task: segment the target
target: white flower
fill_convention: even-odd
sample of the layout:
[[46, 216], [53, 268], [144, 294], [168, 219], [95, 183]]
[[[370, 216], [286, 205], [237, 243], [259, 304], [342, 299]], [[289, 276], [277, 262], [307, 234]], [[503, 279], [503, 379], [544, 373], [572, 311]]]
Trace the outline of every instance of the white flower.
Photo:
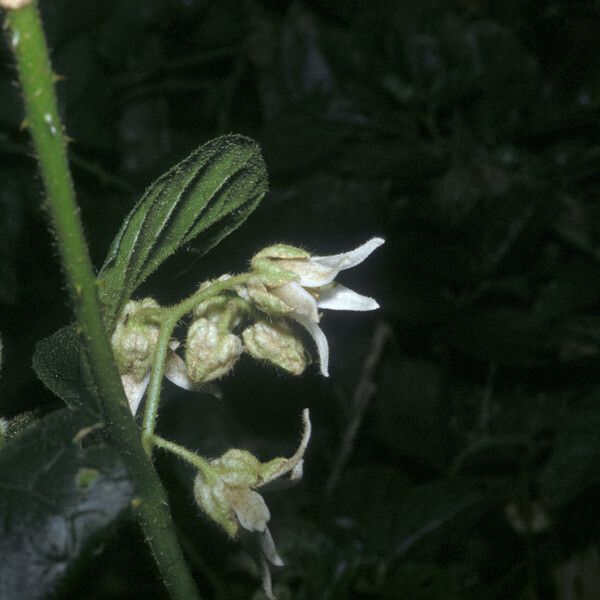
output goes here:
[[[318, 324], [320, 319], [318, 309], [368, 311], [379, 308], [378, 303], [372, 298], [361, 295], [334, 281], [340, 271], [354, 267], [361, 263], [377, 248], [385, 242], [382, 238], [373, 238], [350, 252], [327, 256], [311, 256], [298, 248], [282, 245], [267, 248], [256, 255], [253, 259], [253, 265], [259, 274], [259, 284], [264, 286], [290, 309], [288, 315], [305, 327], [313, 338], [319, 352], [321, 373], [328, 377], [329, 350], [327, 339]], [[249, 291], [240, 294], [257, 299], [257, 292], [250, 287]], [[284, 273], [291, 275], [286, 280]]]
[[283, 561], [278, 554], [267, 524], [270, 519], [270, 512], [262, 496], [256, 490], [266, 486], [272, 488], [279, 483], [286, 485], [280, 479], [289, 474], [288, 483], [295, 483], [301, 479], [303, 471], [303, 459], [311, 434], [311, 426], [308, 408], [302, 414], [304, 428], [300, 444], [293, 456], [288, 459], [279, 457], [263, 464], [247, 450], [231, 449], [218, 459], [211, 461], [208, 472], [199, 472], [194, 482], [194, 496], [201, 509], [217, 523], [223, 527], [231, 537], [237, 536], [241, 529], [256, 542], [259, 553], [259, 561], [262, 573], [263, 590], [269, 599], [273, 599], [269, 564], [283, 566]]

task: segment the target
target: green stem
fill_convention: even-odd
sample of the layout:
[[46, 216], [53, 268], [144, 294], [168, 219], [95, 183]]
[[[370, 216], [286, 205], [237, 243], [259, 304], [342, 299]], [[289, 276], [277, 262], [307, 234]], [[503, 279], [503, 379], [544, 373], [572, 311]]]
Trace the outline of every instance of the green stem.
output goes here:
[[217, 280], [171, 308], [165, 310], [167, 315], [161, 327], [154, 356], [147, 396], [142, 428], [142, 442], [145, 450], [149, 456], [152, 450], [153, 437], [159, 405], [162, 382], [171, 336], [179, 320], [189, 313], [199, 304], [224, 291], [246, 282], [251, 277], [253, 273], [244, 273], [225, 280]]
[[153, 445], [166, 450], [178, 456], [193, 466], [201, 472], [205, 477], [209, 477], [213, 474], [213, 470], [205, 459], [197, 454], [171, 441], [165, 439], [155, 434], [152, 438]]
[[195, 584], [181, 553], [171, 519], [165, 491], [140, 442], [139, 431], [129, 410], [104, 326], [96, 288], [96, 282], [80, 220], [65, 150], [66, 142], [61, 121], [58, 115], [53, 76], [36, 1], [20, 9], [7, 11], [6, 23], [23, 93], [27, 125], [30, 131], [46, 194], [45, 206], [50, 216], [82, 343], [90, 364], [93, 378], [98, 390], [106, 424], [111, 440], [119, 450], [136, 485], [137, 497], [132, 503], [171, 597], [175, 599], [190, 600], [199, 598]]

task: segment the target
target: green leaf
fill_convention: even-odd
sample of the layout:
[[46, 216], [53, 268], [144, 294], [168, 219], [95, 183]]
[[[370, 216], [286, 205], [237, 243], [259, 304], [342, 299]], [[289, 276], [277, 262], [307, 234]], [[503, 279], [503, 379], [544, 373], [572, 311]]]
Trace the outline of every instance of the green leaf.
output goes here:
[[74, 566], [87, 557], [106, 531], [128, 508], [134, 489], [116, 450], [104, 445], [83, 447], [90, 438], [86, 434], [93, 423], [85, 412], [63, 409], [49, 415], [4, 446], [0, 452], [0, 554], [0, 598], [45, 599], [56, 593], [64, 578]]
[[267, 191], [267, 173], [258, 145], [250, 139], [236, 135], [227, 135], [206, 143], [155, 181], [126, 218], [112, 245], [99, 277], [101, 299], [105, 306], [105, 321], [112, 326], [116, 316], [138, 286], [172, 254], [202, 233], [200, 247], [202, 251], [207, 251], [242, 223], [257, 205]]
[[65, 326], [50, 336], [41, 340], [36, 344], [33, 359], [33, 368], [36, 374], [46, 387], [64, 401], [66, 405], [72, 408], [85, 408], [91, 412], [99, 414], [98, 408], [92, 395], [86, 386], [84, 375], [81, 365], [80, 343], [74, 326]]

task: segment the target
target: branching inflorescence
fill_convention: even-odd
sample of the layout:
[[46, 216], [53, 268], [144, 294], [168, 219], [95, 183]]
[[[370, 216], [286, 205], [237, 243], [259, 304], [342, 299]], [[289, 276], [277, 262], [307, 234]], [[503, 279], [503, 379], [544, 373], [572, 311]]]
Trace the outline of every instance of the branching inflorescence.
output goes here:
[[[334, 281], [339, 272], [360, 264], [385, 241], [380, 238], [374, 238], [352, 251], [330, 256], [313, 256], [304, 250], [281, 244], [266, 248], [252, 258], [250, 271], [239, 275], [225, 275], [200, 285], [196, 293], [173, 307], [161, 307], [151, 298], [128, 302], [119, 318], [111, 339], [113, 350], [132, 413], [136, 414], [145, 393], [149, 389], [144, 418], [144, 445], [150, 454], [154, 446], [172, 452], [193, 465], [197, 470], [194, 493], [198, 506], [233, 538], [243, 529], [253, 535], [260, 550], [263, 587], [268, 597], [272, 598], [269, 564], [283, 565], [267, 527], [270, 513], [258, 489], [286, 476], [289, 483], [297, 482], [302, 476], [303, 457], [309, 441], [311, 429], [308, 408], [303, 413], [304, 430], [298, 450], [290, 459], [278, 458], [262, 463], [246, 450], [230, 449], [218, 459], [208, 460], [154, 433], [162, 375], [182, 388], [219, 394], [213, 382], [230, 372], [243, 353], [273, 365], [292, 375], [300, 375], [307, 366], [307, 353], [298, 323], [309, 332], [317, 346], [321, 374], [328, 376], [329, 354], [328, 341], [319, 326], [319, 309], [366, 311], [378, 309], [375, 299], [361, 295]], [[174, 326], [183, 318], [189, 320], [182, 358], [178, 353], [182, 345], [173, 335]]]

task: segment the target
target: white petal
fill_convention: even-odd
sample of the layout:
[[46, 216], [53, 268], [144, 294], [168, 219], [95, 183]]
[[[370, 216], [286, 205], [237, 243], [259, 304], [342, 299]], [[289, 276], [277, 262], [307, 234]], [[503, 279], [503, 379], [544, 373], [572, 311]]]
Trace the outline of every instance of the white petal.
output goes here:
[[271, 575], [269, 565], [265, 558], [260, 559], [261, 574], [262, 588], [265, 595], [268, 600], [277, 600], [273, 594], [272, 587]]
[[300, 480], [303, 476], [303, 468], [304, 462], [305, 461], [301, 460], [293, 467], [290, 477], [291, 481], [295, 482]]
[[281, 558], [277, 552], [273, 539], [267, 526], [264, 533], [259, 537], [259, 545], [261, 551], [270, 563], [276, 566], [284, 566], [284, 562]]
[[270, 516], [270, 512], [262, 496], [256, 491], [245, 488], [227, 488], [227, 495], [230, 505], [233, 509], [240, 524], [243, 528], [249, 531], [256, 531], [265, 532]]
[[166, 358], [164, 376], [176, 385], [187, 390], [197, 390], [197, 385], [188, 376], [187, 371], [187, 367], [183, 359], [174, 352], [170, 352]]
[[189, 378], [186, 365], [183, 359], [173, 352], [168, 355], [165, 365], [165, 377], [178, 386], [186, 390], [207, 393], [219, 399], [222, 399], [222, 393], [219, 387], [212, 383], [196, 383]]
[[[349, 252], [326, 256], [313, 256], [305, 261], [289, 261], [289, 268], [300, 276], [300, 285], [307, 287], [318, 287], [331, 283], [340, 271], [354, 267], [363, 262], [373, 251], [384, 243], [383, 238], [373, 238], [364, 244]], [[285, 261], [281, 261], [283, 266]]]
[[361, 295], [340, 284], [334, 282], [331, 286], [319, 289], [319, 296], [317, 300], [317, 304], [318, 308], [334, 310], [368, 311], [378, 309], [380, 305], [372, 298]]
[[135, 415], [149, 383], [150, 377], [149, 371], [141, 381], [136, 380], [131, 374], [125, 374], [121, 376], [122, 383], [132, 414]]
[[278, 470], [273, 473], [257, 487], [261, 487], [270, 483], [286, 474], [290, 473], [290, 479], [293, 483], [302, 478], [303, 470], [303, 458], [310, 440], [312, 428], [310, 418], [309, 408], [305, 408], [302, 413], [303, 427], [303, 431], [300, 443], [294, 455], [285, 461]]
[[324, 256], [320, 257], [314, 256], [310, 258], [311, 261], [315, 261], [324, 266], [328, 265], [330, 266], [339, 264], [341, 260], [343, 264], [340, 270], [354, 267], [363, 262], [371, 253], [385, 242], [384, 239], [375, 237], [353, 250], [335, 255]]
[[339, 265], [342, 261], [337, 261], [333, 266], [326, 264], [321, 264], [317, 261], [313, 258], [300, 260], [280, 260], [278, 263], [281, 267], [294, 273], [299, 277], [298, 282], [300, 285], [308, 287], [318, 287], [331, 282], [340, 271]]
[[320, 368], [321, 372], [325, 377], [329, 376], [328, 370], [329, 356], [329, 349], [327, 340], [325, 335], [318, 325], [318, 324], [302, 316], [293, 316], [300, 324], [306, 328], [316, 344], [320, 361]]
[[288, 459], [288, 466], [293, 466], [291, 475], [292, 479], [300, 479], [302, 475], [303, 458], [309, 443], [312, 431], [312, 427], [310, 419], [310, 413], [308, 408], [305, 408], [302, 413], [303, 427], [303, 431], [300, 443], [294, 455]]
[[294, 314], [290, 316], [299, 316], [304, 317], [316, 323], [319, 319], [316, 299], [297, 282], [292, 282], [270, 289], [271, 293], [280, 299], [286, 304], [293, 309]]

